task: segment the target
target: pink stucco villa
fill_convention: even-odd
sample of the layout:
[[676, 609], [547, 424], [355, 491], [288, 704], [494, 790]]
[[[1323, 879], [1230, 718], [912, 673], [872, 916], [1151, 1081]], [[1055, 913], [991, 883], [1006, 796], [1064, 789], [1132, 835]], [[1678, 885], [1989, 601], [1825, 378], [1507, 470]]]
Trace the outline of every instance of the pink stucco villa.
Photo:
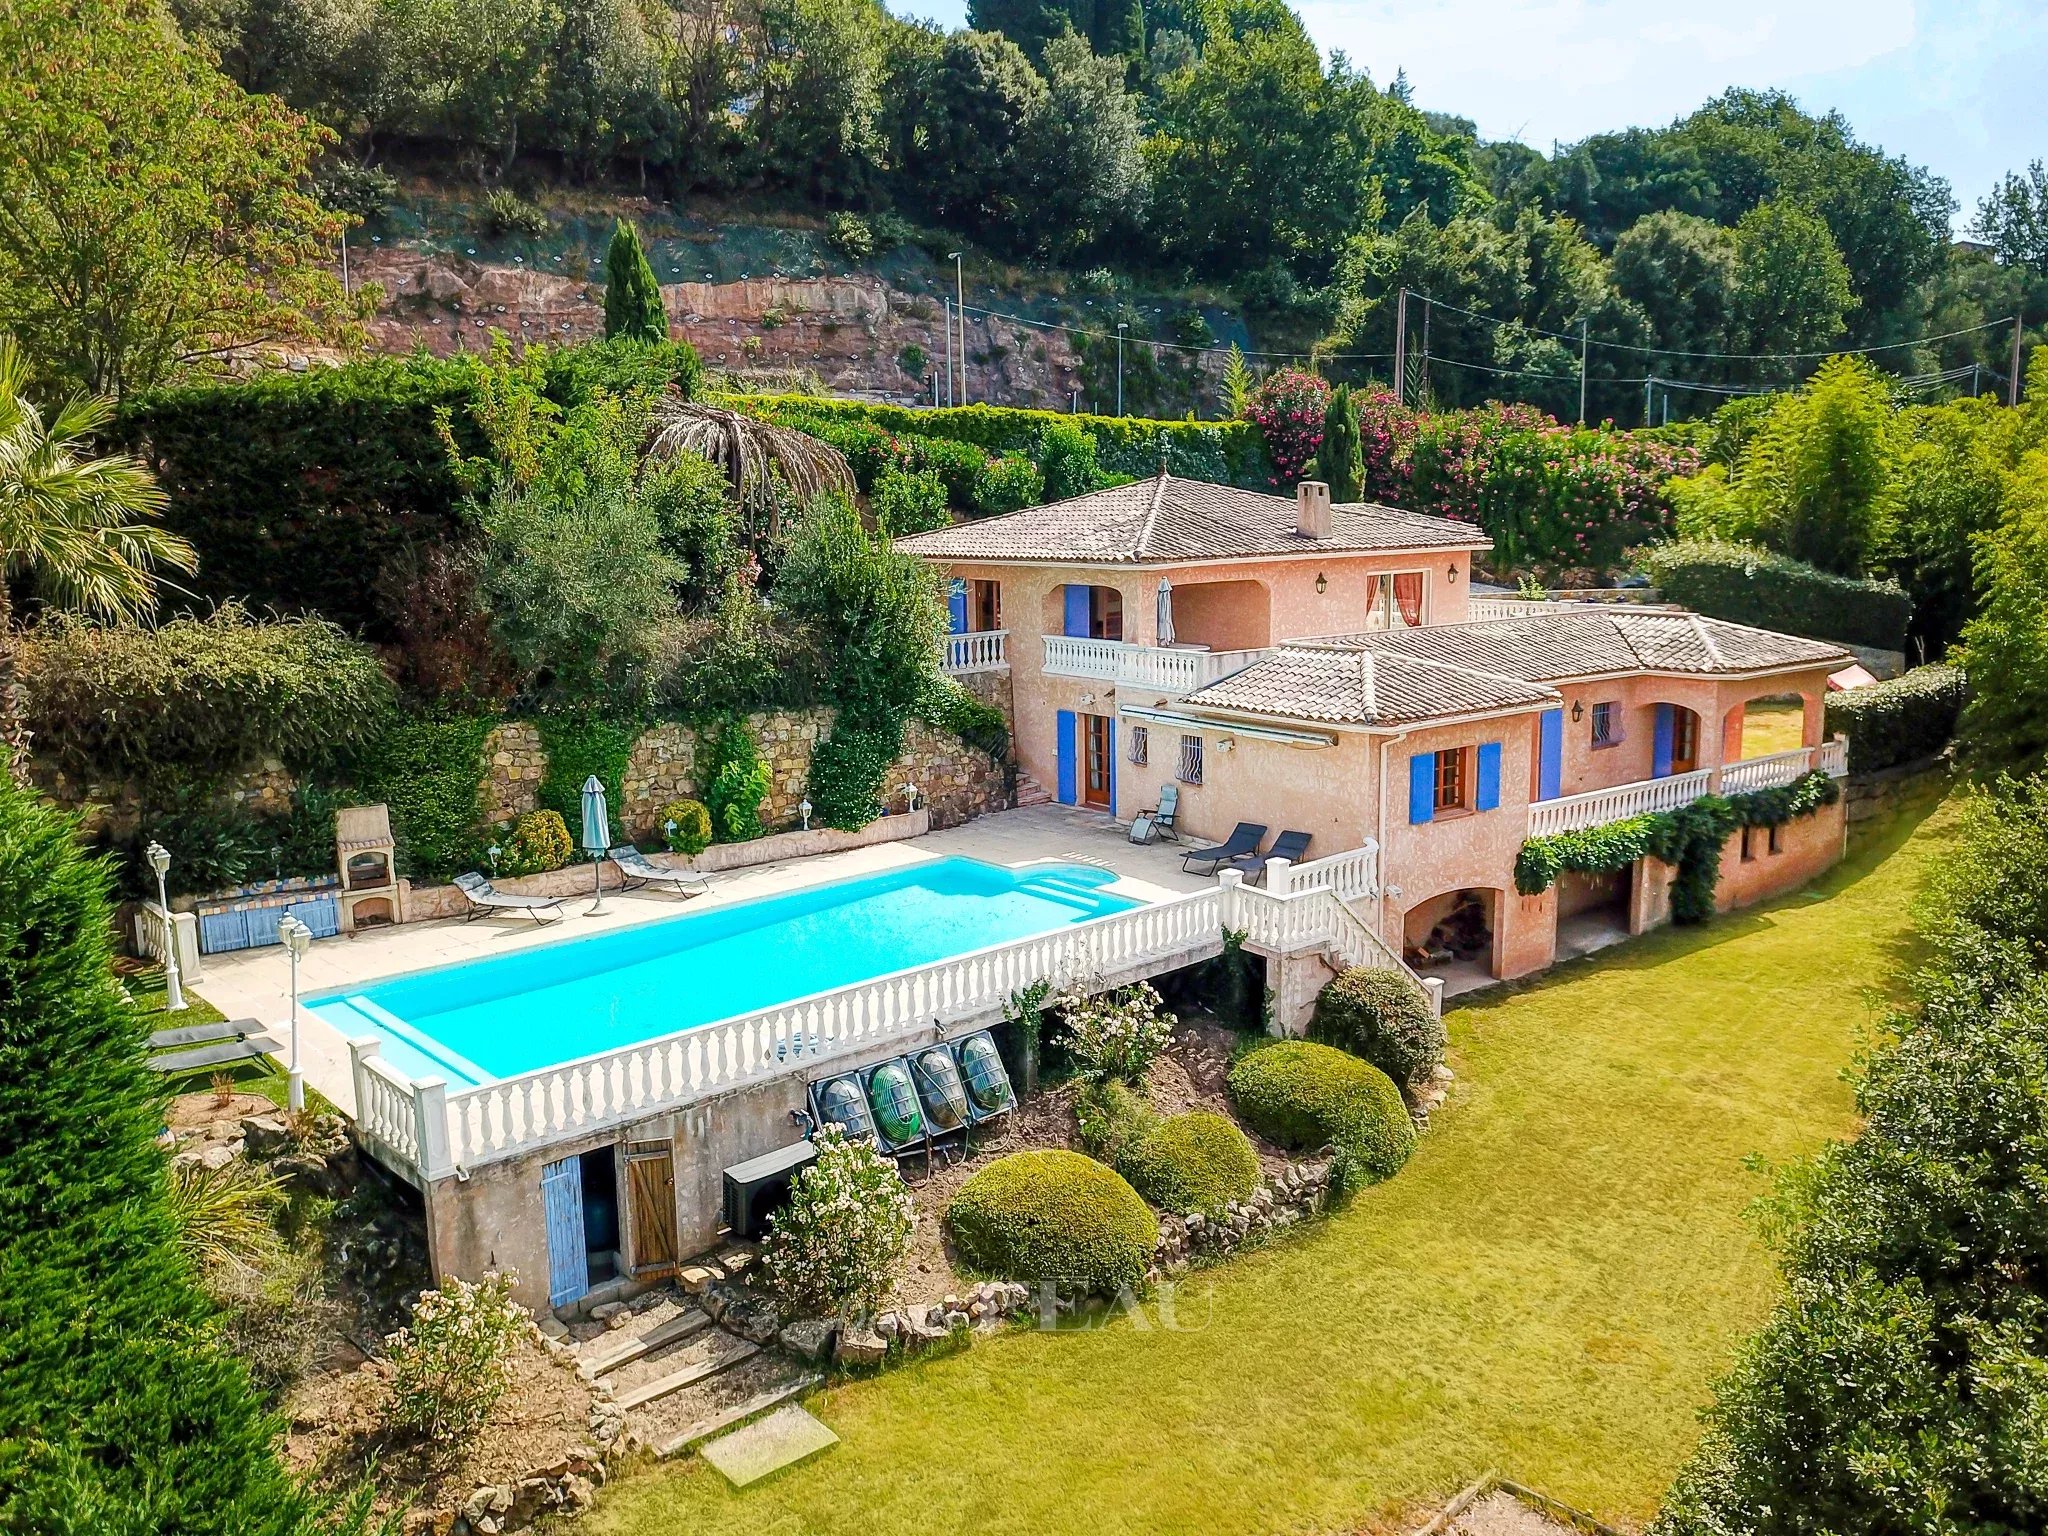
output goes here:
[[[1020, 770], [1060, 801], [1128, 822], [1175, 789], [1183, 841], [1221, 841], [1241, 822], [1310, 834], [1302, 863], [1376, 846], [1378, 879], [1353, 908], [1426, 974], [1433, 966], [1459, 985], [1526, 974], [1591, 945], [1665, 921], [1672, 870], [1652, 858], [1611, 876], [1568, 875], [1540, 897], [1518, 895], [1512, 869], [1526, 839], [1683, 805], [1701, 796], [1782, 785], [1817, 767], [1845, 773], [1842, 746], [1821, 740], [1826, 679], [1848, 659], [1838, 647], [1658, 607], [1514, 602], [1472, 597], [1471, 559], [1492, 546], [1474, 526], [1371, 504], [1331, 505], [1326, 486], [1305, 482], [1293, 499], [1165, 476], [900, 540], [952, 579], [951, 667], [957, 672], [1008, 670]], [[1774, 830], [1738, 834], [1724, 851], [1717, 901], [1725, 909], [1798, 887], [1841, 857], [1845, 826], [1839, 803]], [[1800, 746], [1745, 759], [1745, 707], [1760, 699], [1800, 701]]]

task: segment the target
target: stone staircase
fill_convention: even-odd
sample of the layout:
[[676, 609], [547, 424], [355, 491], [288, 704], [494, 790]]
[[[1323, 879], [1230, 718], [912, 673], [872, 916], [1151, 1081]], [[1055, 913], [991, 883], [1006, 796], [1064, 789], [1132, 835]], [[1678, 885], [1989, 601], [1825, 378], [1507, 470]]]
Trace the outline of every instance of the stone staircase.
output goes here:
[[678, 1455], [730, 1426], [792, 1400], [822, 1379], [766, 1347], [772, 1340], [736, 1317], [724, 1324], [698, 1300], [706, 1288], [737, 1274], [751, 1256], [736, 1251], [684, 1267], [677, 1284], [650, 1290], [627, 1301], [601, 1303], [588, 1318], [559, 1324], [564, 1336], [559, 1339], [581, 1375], [593, 1385], [627, 1448], [644, 1448], [663, 1458]]
[[1016, 775], [1013, 807], [1020, 808], [1054, 804], [1054, 797], [1030, 775], [1020, 769]]

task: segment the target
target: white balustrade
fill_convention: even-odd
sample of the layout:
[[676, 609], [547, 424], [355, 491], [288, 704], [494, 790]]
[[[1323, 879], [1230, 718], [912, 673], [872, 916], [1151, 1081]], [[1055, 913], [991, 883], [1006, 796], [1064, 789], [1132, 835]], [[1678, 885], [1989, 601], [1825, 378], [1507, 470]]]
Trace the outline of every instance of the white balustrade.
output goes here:
[[421, 1156], [419, 1088], [381, 1060], [379, 1039], [370, 1036], [349, 1041], [358, 1133], [379, 1159], [416, 1182], [425, 1182]]
[[1543, 600], [1486, 598], [1473, 597], [1468, 600], [1467, 622], [1479, 622], [1555, 614], [1563, 604]]
[[174, 945], [181, 978], [188, 983], [200, 978], [202, 970], [196, 917], [190, 913], [169, 913], [152, 901], [145, 901], [137, 909], [134, 922], [134, 940], [137, 953], [162, 963]]
[[[1296, 865], [1289, 871], [1287, 890], [1293, 892], [1329, 889], [1342, 898], [1377, 897], [1379, 893], [1378, 857], [1379, 849], [1375, 839], [1368, 840], [1359, 848]], [[1269, 875], [1269, 889], [1274, 888]]]
[[1007, 631], [996, 630], [950, 634], [946, 637], [942, 667], [950, 675], [962, 675], [1008, 669], [1006, 645]]
[[1817, 750], [1816, 767], [1836, 779], [1848, 776], [1848, 744], [1846, 738], [1838, 736], [1822, 744]]
[[1121, 642], [1080, 637], [1047, 635], [1043, 637], [1044, 653], [1043, 671], [1049, 675], [1076, 677], [1113, 681], [1117, 674], [1119, 652], [1123, 649]]
[[1652, 813], [1673, 811], [1691, 803], [1709, 792], [1711, 770], [1701, 770], [1655, 779], [1635, 782], [1534, 803], [1529, 808], [1529, 836], [1552, 835]]
[[1725, 795], [1747, 793], [1789, 784], [1812, 769], [1813, 749], [1801, 748], [1724, 765], [1720, 777], [1720, 792]]

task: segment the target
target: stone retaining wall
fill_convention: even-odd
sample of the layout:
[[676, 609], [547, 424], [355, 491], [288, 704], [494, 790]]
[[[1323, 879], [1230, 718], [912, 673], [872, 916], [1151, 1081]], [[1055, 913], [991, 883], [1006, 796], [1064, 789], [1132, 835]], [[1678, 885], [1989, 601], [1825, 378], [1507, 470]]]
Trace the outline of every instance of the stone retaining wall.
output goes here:
[[1951, 773], [1952, 764], [1946, 753], [1866, 774], [1852, 774], [1843, 787], [1846, 819], [1852, 832], [1863, 824], [1887, 818], [1911, 802], [1942, 791]]

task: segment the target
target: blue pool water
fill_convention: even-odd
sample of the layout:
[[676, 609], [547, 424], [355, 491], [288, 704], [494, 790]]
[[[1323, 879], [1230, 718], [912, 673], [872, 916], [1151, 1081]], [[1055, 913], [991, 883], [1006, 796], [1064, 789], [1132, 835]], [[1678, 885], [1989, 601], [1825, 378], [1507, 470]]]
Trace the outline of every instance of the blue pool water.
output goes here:
[[1112, 873], [1079, 865], [1038, 865], [1015, 871], [959, 857], [873, 876], [816, 886], [789, 894], [682, 913], [671, 919], [317, 995], [305, 1005], [348, 1038], [376, 1035], [386, 1062], [411, 1077], [441, 1076], [452, 1090], [579, 1058], [1137, 906], [1103, 891]]

